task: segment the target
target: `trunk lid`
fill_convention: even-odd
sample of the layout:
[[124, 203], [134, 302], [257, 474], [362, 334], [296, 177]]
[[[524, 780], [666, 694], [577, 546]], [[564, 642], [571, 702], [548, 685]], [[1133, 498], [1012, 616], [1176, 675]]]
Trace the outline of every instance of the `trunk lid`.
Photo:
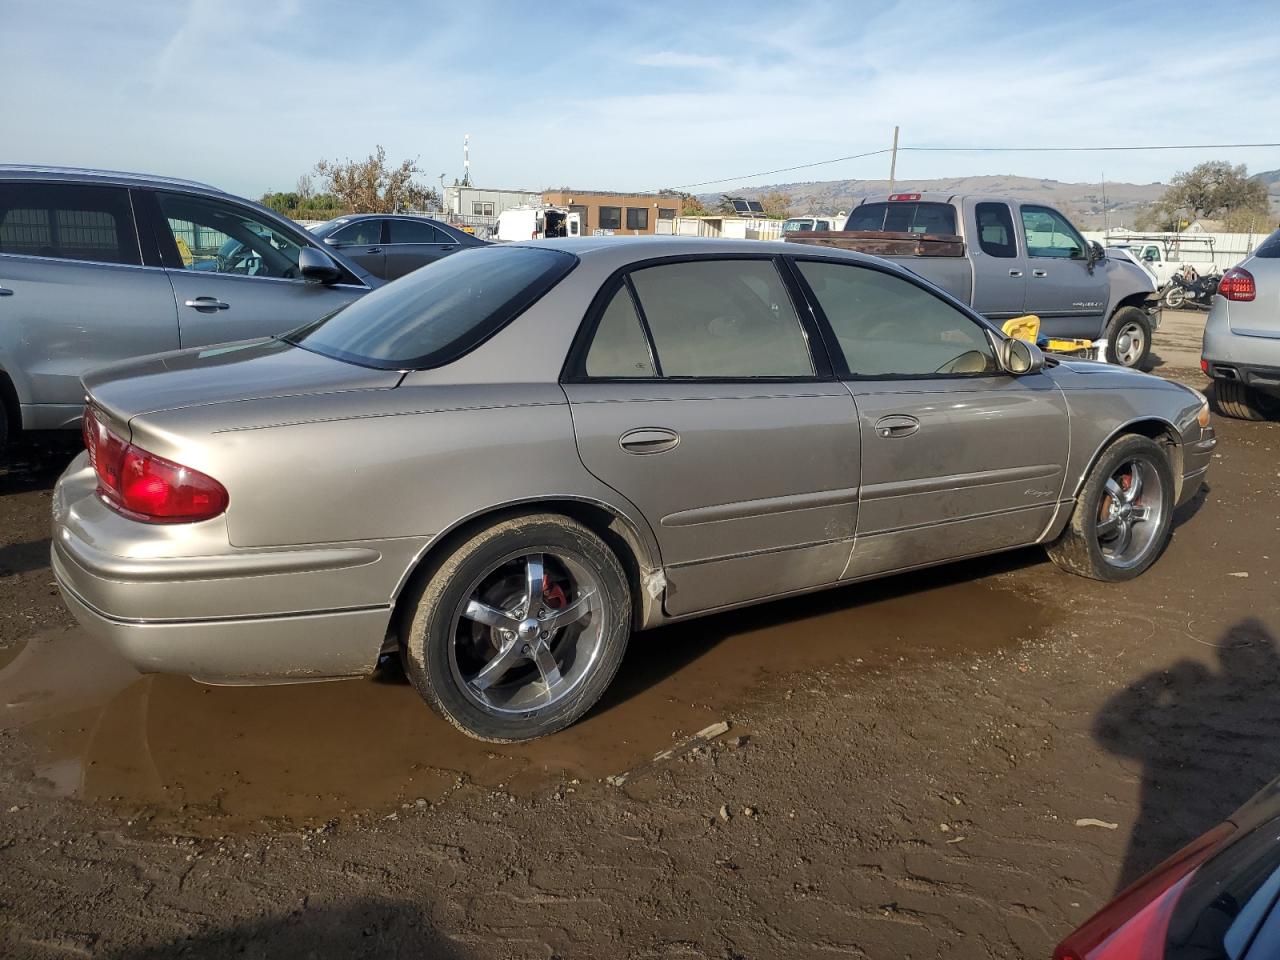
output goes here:
[[93, 404], [122, 426], [140, 415], [179, 408], [249, 400], [347, 391], [395, 388], [403, 377], [400, 371], [371, 369], [325, 357], [277, 339], [227, 344], [170, 353], [133, 360], [90, 372], [82, 380]]

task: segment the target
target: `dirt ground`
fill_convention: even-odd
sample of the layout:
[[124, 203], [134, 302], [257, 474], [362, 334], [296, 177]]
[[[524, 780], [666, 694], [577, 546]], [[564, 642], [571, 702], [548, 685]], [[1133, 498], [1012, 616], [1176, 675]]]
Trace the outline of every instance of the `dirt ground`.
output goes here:
[[[140, 677], [83, 637], [60, 605], [47, 567], [49, 489], [75, 442], [27, 442], [0, 481], [0, 949], [4, 957], [664, 957], [1047, 958], [1056, 942], [1123, 884], [1223, 817], [1280, 771], [1280, 714], [1275, 710], [1280, 637], [1280, 425], [1217, 420], [1221, 442], [1205, 493], [1179, 512], [1171, 546], [1152, 570], [1131, 585], [1102, 585], [1061, 574], [1035, 549], [789, 601], [639, 635], [606, 702], [570, 731], [522, 748], [475, 744], [433, 717], [394, 670], [368, 681], [268, 688], [208, 688], [177, 677]], [[1201, 318], [1189, 314], [1157, 335], [1165, 374], [1205, 387], [1185, 340]], [[693, 735], [722, 720], [730, 729], [715, 736]]]

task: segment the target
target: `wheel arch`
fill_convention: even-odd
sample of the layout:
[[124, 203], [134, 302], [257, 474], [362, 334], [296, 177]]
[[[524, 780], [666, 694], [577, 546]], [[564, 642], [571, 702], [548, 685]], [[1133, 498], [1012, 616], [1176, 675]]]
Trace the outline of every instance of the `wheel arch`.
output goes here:
[[582, 497], [556, 496], [524, 499], [484, 508], [459, 519], [434, 537], [405, 572], [395, 592], [390, 627], [398, 641], [405, 619], [412, 614], [411, 599], [417, 587], [460, 545], [480, 530], [515, 517], [541, 513], [560, 514], [581, 523], [599, 536], [615, 552], [626, 573], [633, 600], [632, 629], [643, 629], [661, 616], [661, 597], [665, 584], [657, 543], [646, 523], [634, 519], [618, 508], [602, 501]]
[[1078, 497], [1081, 489], [1106, 449], [1122, 436], [1129, 434], [1141, 435], [1153, 440], [1165, 447], [1170, 459], [1170, 465], [1174, 480], [1174, 504], [1181, 493], [1183, 453], [1181, 436], [1175, 425], [1170, 421], [1159, 417], [1142, 417], [1128, 421], [1114, 428], [1093, 451], [1087, 464], [1075, 480], [1072, 492], [1072, 498]]
[[9, 440], [14, 437], [22, 430], [22, 420], [20, 400], [14, 383], [6, 371], [0, 366], [0, 415], [4, 416], [7, 423]]

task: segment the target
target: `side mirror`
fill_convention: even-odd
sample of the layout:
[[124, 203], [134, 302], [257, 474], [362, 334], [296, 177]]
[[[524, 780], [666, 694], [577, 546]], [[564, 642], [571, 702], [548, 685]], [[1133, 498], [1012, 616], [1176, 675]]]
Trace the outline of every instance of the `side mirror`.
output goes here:
[[323, 238], [323, 242], [327, 245], [335, 247], [341, 247], [341, 242], [334, 237], [330, 236]]
[[298, 263], [299, 273], [303, 279], [309, 282], [328, 284], [337, 281], [342, 275], [340, 268], [327, 256], [321, 251], [315, 248], [307, 246], [300, 249]]
[[1105, 250], [1099, 242], [1091, 240], [1088, 244], [1088, 258], [1091, 263], [1095, 263], [1105, 258]]
[[1000, 350], [1000, 362], [1006, 372], [1016, 376], [1037, 372], [1043, 368], [1045, 360], [1044, 355], [1038, 346], [1021, 339], [1010, 338], [1003, 341]]

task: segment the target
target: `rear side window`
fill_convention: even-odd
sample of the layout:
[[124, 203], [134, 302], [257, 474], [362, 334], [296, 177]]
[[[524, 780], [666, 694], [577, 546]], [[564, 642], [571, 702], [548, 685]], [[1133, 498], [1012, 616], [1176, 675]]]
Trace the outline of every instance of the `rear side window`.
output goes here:
[[1259, 245], [1254, 254], [1257, 258], [1280, 258], [1280, 230], [1277, 230]]
[[990, 375], [998, 369], [991, 344], [980, 324], [951, 305], [901, 277], [865, 267], [828, 262], [800, 261], [796, 263], [833, 329], [850, 375], [862, 377], [928, 377], [940, 375]]
[[949, 203], [893, 201], [863, 204], [855, 209], [846, 222], [845, 231], [872, 231], [957, 235], [955, 210]]
[[506, 325], [568, 274], [578, 260], [563, 251], [516, 246], [468, 249], [431, 263], [392, 283], [378, 289], [316, 323], [289, 334], [286, 340], [326, 356], [380, 369], [421, 369], [440, 365], [458, 358]]
[[663, 377], [720, 379], [812, 377], [815, 373], [806, 337], [782, 279], [771, 260], [704, 260], [658, 265], [637, 270], [630, 275], [657, 354], [657, 365]]
[[1007, 204], [996, 202], [979, 202], [975, 208], [979, 246], [984, 253], [997, 258], [1013, 258], [1017, 256], [1017, 250], [1013, 219]]
[[602, 314], [585, 361], [586, 375], [593, 378], [652, 378], [656, 374], [645, 332], [627, 286], [621, 285]]
[[389, 242], [393, 244], [407, 243], [424, 244], [431, 244], [449, 242], [446, 238], [442, 237], [432, 225], [423, 221], [397, 220], [389, 220], [390, 237]]
[[60, 184], [13, 183], [0, 185], [0, 252], [61, 259], [135, 265], [141, 264], [128, 191], [122, 188]]

